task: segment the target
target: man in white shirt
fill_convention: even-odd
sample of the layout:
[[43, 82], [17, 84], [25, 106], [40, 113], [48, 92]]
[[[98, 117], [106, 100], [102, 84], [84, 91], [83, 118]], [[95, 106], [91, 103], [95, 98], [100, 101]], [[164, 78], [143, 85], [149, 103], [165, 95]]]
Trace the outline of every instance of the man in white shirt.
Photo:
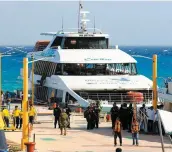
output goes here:
[[153, 124], [155, 117], [155, 113], [153, 109], [153, 107], [151, 107], [149, 108], [147, 114], [148, 112], [148, 132], [151, 132], [152, 134], [153, 130]]

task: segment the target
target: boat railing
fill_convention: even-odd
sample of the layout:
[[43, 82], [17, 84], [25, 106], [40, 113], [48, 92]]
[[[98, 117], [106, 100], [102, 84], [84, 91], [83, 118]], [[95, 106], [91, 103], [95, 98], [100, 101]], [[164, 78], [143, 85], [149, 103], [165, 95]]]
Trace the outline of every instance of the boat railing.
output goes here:
[[[56, 33], [59, 34], [66, 33], [70, 33], [70, 32], [66, 32], [72, 30], [76, 30], [77, 34], [79, 29], [80, 30], [82, 29], [79, 28], [68, 28], [60, 30]], [[96, 28], [86, 28], [86, 30], [92, 30], [92, 31], [96, 33], [96, 31], [100, 33], [101, 35], [102, 33], [102, 31], [100, 29]], [[79, 32], [79, 34], [87, 34], [87, 31], [85, 32], [81, 33], [83, 32]], [[75, 33], [76, 32], [72, 32], [71, 33]], [[88, 34], [89, 34], [89, 33], [88, 32]]]
[[144, 132], [147, 132], [148, 124], [148, 117], [144, 112], [139, 109], [137, 113], [137, 117], [139, 120], [140, 124], [140, 128], [144, 130]]
[[[131, 97], [130, 99], [127, 95], [127, 93], [94, 93], [80, 92], [79, 95], [83, 98], [87, 100], [100, 101], [104, 102], [106, 105], [105, 101], [106, 102], [107, 100], [108, 104], [113, 104], [114, 102], [122, 104], [123, 103], [130, 103], [131, 101]], [[153, 96], [152, 93], [143, 93], [144, 98], [144, 102], [147, 104], [150, 104], [152, 100]], [[137, 97], [135, 97], [135, 98], [137, 102]], [[133, 97], [134, 99], [134, 96]]]

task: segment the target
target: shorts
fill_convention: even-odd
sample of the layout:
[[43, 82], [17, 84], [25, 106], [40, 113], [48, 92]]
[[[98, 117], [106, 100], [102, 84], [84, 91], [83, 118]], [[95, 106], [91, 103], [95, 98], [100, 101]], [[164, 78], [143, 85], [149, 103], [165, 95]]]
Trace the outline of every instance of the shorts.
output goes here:
[[29, 116], [29, 123], [33, 124], [34, 116]]

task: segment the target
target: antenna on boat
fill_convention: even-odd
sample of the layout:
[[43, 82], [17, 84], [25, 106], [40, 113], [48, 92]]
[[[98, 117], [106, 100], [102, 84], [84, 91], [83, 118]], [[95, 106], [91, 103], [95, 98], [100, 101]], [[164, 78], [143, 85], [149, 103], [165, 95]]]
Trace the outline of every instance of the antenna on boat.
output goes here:
[[62, 33], [63, 31], [63, 15], [62, 17]]
[[78, 19], [78, 31], [79, 33], [80, 25], [80, 12], [83, 7], [80, 0], [79, 1], [79, 6]]
[[94, 35], [96, 33], [95, 26], [95, 15], [94, 18]]

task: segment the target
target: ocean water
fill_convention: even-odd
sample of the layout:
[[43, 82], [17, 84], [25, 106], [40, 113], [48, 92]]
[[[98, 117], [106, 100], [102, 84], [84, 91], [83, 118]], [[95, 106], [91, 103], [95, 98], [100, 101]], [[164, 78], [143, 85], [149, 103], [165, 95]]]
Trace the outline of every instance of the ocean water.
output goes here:
[[[161, 86], [163, 85], [163, 78], [172, 77], [172, 46], [123, 46], [119, 46], [120, 49], [126, 52], [131, 55], [138, 56], [140, 57], [134, 57], [137, 61], [137, 65], [138, 73], [146, 76], [151, 79], [152, 79], [152, 60], [145, 57], [147, 57], [152, 58], [153, 54], [157, 54], [158, 56], [158, 85]], [[22, 89], [22, 80], [20, 77], [20, 69], [22, 68], [23, 64], [23, 57], [25, 57], [27, 53], [33, 50], [33, 46], [0, 46], [0, 51], [3, 55], [2, 60], [2, 90], [5, 91], [13, 91], [18, 89]], [[30, 63], [29, 66], [31, 66]]]

